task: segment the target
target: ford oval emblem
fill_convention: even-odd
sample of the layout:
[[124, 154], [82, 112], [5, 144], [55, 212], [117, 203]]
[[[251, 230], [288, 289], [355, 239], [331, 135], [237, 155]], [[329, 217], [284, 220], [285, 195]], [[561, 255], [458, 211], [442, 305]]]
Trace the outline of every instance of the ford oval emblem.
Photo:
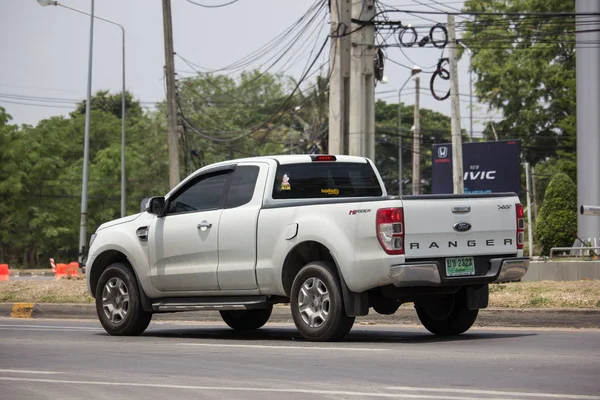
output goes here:
[[464, 232], [468, 231], [472, 228], [471, 224], [470, 224], [466, 222], [458, 222], [453, 225], [453, 229], [458, 232]]

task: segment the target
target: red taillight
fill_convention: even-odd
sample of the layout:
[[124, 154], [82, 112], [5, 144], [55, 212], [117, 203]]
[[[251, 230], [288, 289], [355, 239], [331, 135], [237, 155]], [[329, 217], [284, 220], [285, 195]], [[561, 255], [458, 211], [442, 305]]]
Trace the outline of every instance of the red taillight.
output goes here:
[[387, 208], [385, 209], [378, 209], [376, 217], [376, 231], [378, 239], [382, 247], [387, 254], [392, 254], [396, 255], [400, 254], [404, 254], [404, 229], [403, 208]]
[[524, 241], [525, 222], [524, 215], [524, 210], [522, 204], [516, 204], [516, 218], [517, 234], [516, 232], [517, 249], [523, 249]]

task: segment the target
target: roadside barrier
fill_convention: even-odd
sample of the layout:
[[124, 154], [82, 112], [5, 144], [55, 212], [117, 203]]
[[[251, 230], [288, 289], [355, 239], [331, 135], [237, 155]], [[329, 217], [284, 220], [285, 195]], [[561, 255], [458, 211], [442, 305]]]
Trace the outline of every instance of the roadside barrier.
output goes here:
[[9, 265], [7, 264], [0, 264], [0, 281], [9, 281]]
[[62, 263], [58, 263], [56, 264], [55, 273], [55, 279], [58, 280], [66, 277], [67, 276], [66, 271], [67, 264]]
[[55, 276], [56, 280], [68, 277], [79, 277], [79, 262], [72, 262], [67, 264], [59, 263], [55, 264]]
[[70, 276], [75, 277], [79, 276], [79, 263], [77, 262], [72, 262], [68, 264], [67, 263], [66, 272], [67, 276]]

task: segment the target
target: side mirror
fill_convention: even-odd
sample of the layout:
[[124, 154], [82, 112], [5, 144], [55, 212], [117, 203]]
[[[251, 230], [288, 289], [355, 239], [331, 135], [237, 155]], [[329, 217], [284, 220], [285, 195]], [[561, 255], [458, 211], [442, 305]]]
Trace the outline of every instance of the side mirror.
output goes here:
[[151, 214], [156, 214], [154, 215], [162, 216], [165, 210], [165, 201], [164, 197], [160, 196], [162, 197], [155, 197], [149, 198], [146, 204], [146, 211]]

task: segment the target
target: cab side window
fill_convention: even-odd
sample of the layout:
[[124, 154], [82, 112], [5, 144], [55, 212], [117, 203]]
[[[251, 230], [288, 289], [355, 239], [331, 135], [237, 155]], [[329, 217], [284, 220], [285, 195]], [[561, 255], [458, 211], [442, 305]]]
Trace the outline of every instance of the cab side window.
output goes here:
[[222, 171], [212, 174], [202, 175], [192, 182], [181, 192], [175, 195], [169, 202], [168, 214], [173, 214], [213, 210], [222, 207], [222, 201], [226, 182], [229, 175], [229, 171]]
[[233, 208], [241, 206], [251, 201], [253, 196], [259, 172], [259, 166], [242, 166], [238, 165], [234, 172], [232, 173], [230, 186], [227, 195], [225, 206], [225, 208]]

